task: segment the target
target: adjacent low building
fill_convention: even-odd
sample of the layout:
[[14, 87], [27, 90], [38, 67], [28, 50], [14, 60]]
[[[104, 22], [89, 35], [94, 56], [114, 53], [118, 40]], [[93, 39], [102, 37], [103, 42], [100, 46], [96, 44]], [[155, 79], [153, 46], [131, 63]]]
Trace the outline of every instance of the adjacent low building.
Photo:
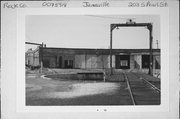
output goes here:
[[[53, 48], [47, 47], [43, 48], [39, 47], [38, 49], [32, 50], [32, 49], [27, 51], [26, 54], [26, 65], [31, 66], [40, 66], [40, 62], [42, 61], [43, 63], [43, 67], [50, 68], [61, 68], [82, 69], [106, 69], [110, 68], [110, 50], [108, 49], [93, 49], [73, 48]], [[143, 71], [147, 71], [149, 67], [150, 63], [150, 56], [149, 49], [112, 49], [112, 65], [113, 69], [134, 69]], [[159, 71], [160, 67], [160, 49], [153, 49], [153, 69], [155, 69], [155, 71]]]

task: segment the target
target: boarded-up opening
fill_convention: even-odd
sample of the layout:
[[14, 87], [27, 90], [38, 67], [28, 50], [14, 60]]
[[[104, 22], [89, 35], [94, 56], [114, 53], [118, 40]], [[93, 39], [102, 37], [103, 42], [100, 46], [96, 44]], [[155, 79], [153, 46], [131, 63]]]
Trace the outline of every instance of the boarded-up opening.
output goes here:
[[117, 69], [129, 69], [130, 67], [130, 55], [116, 55], [116, 66], [115, 64], [116, 68]]

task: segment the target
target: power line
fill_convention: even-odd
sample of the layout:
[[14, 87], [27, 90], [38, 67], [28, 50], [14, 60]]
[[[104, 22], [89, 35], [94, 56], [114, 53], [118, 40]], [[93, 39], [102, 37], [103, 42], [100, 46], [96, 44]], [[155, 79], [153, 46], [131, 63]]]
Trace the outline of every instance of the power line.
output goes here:
[[97, 15], [85, 15], [87, 16], [96, 17], [108, 19], [117, 19], [115, 20], [119, 19], [117, 20], [122, 19], [126, 19], [124, 20], [131, 19], [136, 19], [134, 18], [120, 18], [110, 17]]
[[42, 44], [30, 42], [25, 42], [25, 44], [37, 45], [41, 46]]

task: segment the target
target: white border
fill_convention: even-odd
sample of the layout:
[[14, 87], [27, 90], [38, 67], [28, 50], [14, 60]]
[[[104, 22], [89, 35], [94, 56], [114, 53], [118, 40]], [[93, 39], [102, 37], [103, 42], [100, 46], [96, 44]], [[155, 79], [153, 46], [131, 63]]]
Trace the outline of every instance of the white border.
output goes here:
[[[17, 112], [97, 112], [97, 109], [99, 109], [99, 112], [103, 112], [105, 108], [107, 113], [108, 112], [168, 112], [169, 110], [169, 9], [167, 8], [76, 8], [46, 9], [38, 8], [34, 9], [28, 8], [30, 9], [18, 9], [17, 32], [17, 63], [16, 67], [17, 71], [17, 78], [16, 76], [17, 84], [17, 101]], [[25, 62], [25, 52], [24, 54], [25, 48], [25, 16], [28, 15], [88, 15], [95, 15], [93, 14], [99, 15], [133, 15], [160, 15], [160, 23], [161, 53], [161, 105], [155, 106], [25, 106], [25, 67], [23, 62]]]

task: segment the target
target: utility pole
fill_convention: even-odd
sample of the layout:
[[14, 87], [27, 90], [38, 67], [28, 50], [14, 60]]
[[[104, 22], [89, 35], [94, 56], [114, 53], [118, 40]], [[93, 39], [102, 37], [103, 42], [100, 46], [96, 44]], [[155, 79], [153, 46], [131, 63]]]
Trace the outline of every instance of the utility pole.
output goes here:
[[156, 40], [157, 48], [158, 49], [159, 48], [158, 45], [158, 40]]

